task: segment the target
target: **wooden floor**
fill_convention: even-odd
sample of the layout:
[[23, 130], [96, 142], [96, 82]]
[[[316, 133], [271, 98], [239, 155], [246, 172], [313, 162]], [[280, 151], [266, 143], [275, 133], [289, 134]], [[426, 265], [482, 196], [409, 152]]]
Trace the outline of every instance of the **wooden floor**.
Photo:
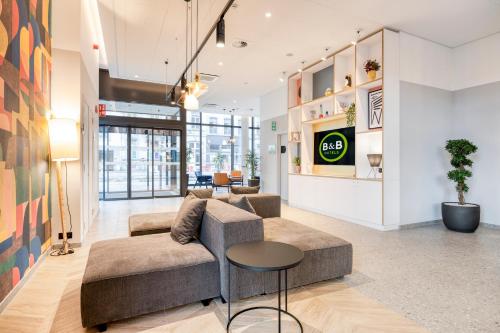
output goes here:
[[[73, 255], [61, 257], [47, 257], [0, 316], [0, 332], [94, 332], [81, 327], [79, 296], [81, 281], [90, 245], [94, 241], [100, 239], [125, 236], [127, 232], [126, 222], [128, 215], [134, 212], [174, 210], [180, 204], [178, 200], [167, 199], [165, 200], [135, 201], [128, 204], [118, 203], [121, 208], [120, 215], [114, 207], [101, 211], [89, 234], [89, 241], [76, 251]], [[289, 295], [289, 311], [300, 319], [306, 332], [428, 332], [412, 321], [400, 315], [361, 293], [341, 280], [336, 280], [312, 285], [292, 290]], [[225, 332], [227, 307], [218, 300], [206, 307], [197, 303], [110, 324], [108, 332]], [[276, 314], [266, 310], [245, 314], [233, 322], [232, 332], [244, 333], [257, 332], [277, 332]], [[234, 311], [246, 307], [258, 305], [276, 305], [277, 299], [275, 294], [251, 298], [235, 304]], [[299, 332], [297, 324], [285, 318], [282, 332]]]

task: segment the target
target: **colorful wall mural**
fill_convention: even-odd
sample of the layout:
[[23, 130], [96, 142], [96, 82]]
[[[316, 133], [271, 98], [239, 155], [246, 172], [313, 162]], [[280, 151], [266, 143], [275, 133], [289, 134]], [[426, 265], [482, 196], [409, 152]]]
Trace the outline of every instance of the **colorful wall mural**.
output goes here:
[[45, 115], [50, 108], [51, 58], [51, 0], [0, 0], [0, 234], [0, 302], [12, 290], [50, 245], [51, 221], [50, 200], [47, 121]]

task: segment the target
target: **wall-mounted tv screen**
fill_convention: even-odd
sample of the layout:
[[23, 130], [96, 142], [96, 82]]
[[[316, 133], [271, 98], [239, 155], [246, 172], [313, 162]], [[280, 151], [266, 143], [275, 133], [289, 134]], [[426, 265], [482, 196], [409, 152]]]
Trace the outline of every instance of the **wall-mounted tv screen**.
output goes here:
[[348, 127], [339, 129], [318, 132], [314, 133], [314, 164], [319, 165], [355, 165], [355, 127]]

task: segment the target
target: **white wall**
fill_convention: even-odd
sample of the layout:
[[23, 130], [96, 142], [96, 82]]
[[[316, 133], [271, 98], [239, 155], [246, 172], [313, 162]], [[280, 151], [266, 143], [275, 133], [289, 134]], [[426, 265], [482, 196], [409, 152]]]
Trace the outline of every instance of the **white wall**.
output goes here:
[[452, 84], [452, 49], [418, 37], [402, 32], [400, 34], [400, 80], [423, 85], [447, 90], [451, 90]]
[[[72, 219], [72, 229], [69, 222], [69, 215], [65, 206], [66, 231], [73, 231], [72, 243], [82, 243], [94, 217], [98, 211], [98, 175], [97, 162], [98, 118], [94, 111], [95, 107], [98, 103], [98, 87], [99, 53], [92, 48], [96, 40], [93, 13], [88, 1], [82, 0], [54, 0], [53, 6], [54, 28], [54, 33], [52, 95], [52, 109], [54, 117], [63, 118], [70, 118], [76, 120], [79, 124], [81, 132], [81, 149], [79, 162], [68, 162], [68, 186], [64, 186], [68, 193], [69, 203]], [[60, 229], [60, 225], [57, 195], [57, 187], [53, 184], [53, 204], [54, 220], [52, 232], [54, 244], [60, 243], [57, 239]], [[65, 167], [62, 174], [65, 176]]]
[[491, 36], [458, 47], [453, 50], [452, 90], [457, 90], [500, 81], [500, 68], [499, 64], [500, 56], [500, 32]]
[[262, 96], [260, 102], [260, 114], [261, 120], [265, 120], [277, 117], [286, 114], [288, 109], [287, 102], [287, 88], [285, 83], [283, 86], [268, 93]]

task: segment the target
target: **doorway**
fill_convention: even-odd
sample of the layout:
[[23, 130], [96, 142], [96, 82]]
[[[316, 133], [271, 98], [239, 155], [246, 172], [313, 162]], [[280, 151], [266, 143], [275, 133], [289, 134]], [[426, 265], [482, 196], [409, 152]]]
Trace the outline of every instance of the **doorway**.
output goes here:
[[181, 131], [177, 129], [158, 129], [126, 126], [100, 125], [99, 130], [99, 199], [104, 200], [137, 199], [180, 196], [181, 192]]
[[281, 199], [287, 201], [288, 201], [288, 164], [289, 166], [288, 159], [288, 134], [279, 134], [278, 138], [280, 150], [279, 148], [279, 171], [280, 187], [279, 185]]

